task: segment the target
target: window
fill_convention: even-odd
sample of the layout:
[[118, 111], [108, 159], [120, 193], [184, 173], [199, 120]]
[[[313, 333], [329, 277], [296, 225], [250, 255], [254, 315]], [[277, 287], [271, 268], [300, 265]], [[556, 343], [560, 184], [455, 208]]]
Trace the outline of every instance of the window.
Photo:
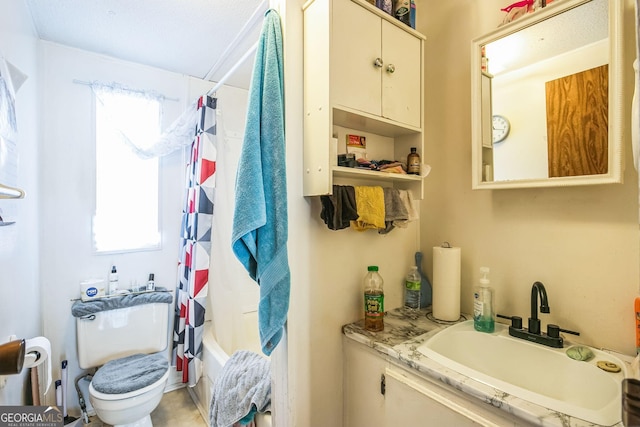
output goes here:
[[96, 252], [117, 252], [156, 249], [160, 248], [159, 213], [159, 162], [157, 157], [147, 159], [139, 157], [134, 151], [132, 145], [143, 149], [150, 146], [160, 135], [161, 104], [157, 99], [150, 99], [137, 93], [120, 90], [94, 89], [96, 96], [96, 181], [95, 214], [93, 224], [94, 243]]

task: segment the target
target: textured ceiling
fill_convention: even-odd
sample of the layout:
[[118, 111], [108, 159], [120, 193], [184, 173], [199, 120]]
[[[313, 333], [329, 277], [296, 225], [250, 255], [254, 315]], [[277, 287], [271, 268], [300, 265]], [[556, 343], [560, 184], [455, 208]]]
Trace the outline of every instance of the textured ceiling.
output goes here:
[[[31, 12], [36, 31], [41, 39], [125, 60], [214, 81], [218, 81], [259, 38], [266, 2], [260, 0], [38, 0], [25, 0]], [[248, 88], [253, 61], [252, 57], [227, 80], [228, 84]], [[246, 25], [247, 34], [237, 46], [227, 49]], [[215, 73], [208, 76], [213, 66]]]

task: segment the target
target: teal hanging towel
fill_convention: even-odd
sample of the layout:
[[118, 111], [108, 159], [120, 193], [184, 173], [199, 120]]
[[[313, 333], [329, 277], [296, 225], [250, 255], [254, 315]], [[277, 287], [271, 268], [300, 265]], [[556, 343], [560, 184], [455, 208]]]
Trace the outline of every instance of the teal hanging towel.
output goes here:
[[260, 299], [258, 307], [260, 340], [263, 352], [269, 356], [281, 339], [288, 312], [290, 288], [290, 274], [287, 249], [288, 229], [284, 121], [283, 58], [282, 35], [279, 14], [274, 10], [266, 11], [256, 56], [250, 88], [245, 133], [236, 180], [236, 192], [232, 236], [232, 248], [236, 256], [260, 287]]

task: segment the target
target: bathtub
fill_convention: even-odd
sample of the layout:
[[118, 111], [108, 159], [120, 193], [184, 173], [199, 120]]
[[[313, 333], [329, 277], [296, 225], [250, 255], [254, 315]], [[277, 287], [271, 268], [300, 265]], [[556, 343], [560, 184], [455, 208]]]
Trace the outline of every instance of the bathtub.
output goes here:
[[[188, 391], [202, 416], [205, 421], [209, 424], [209, 410], [214, 380], [221, 371], [223, 366], [230, 357], [216, 340], [214, 334], [211, 322], [206, 322], [203, 340], [203, 376], [195, 387], [187, 387]], [[256, 427], [272, 427], [271, 413], [260, 414], [256, 414]]]
[[[243, 141], [249, 95], [247, 90], [224, 85], [217, 90], [218, 106], [216, 113], [218, 134], [217, 145], [215, 205], [215, 214], [212, 219], [213, 232], [211, 236], [211, 248], [207, 300], [203, 338], [203, 376], [195, 387], [188, 389], [202, 416], [208, 423], [212, 384], [231, 354], [238, 350], [249, 350], [262, 355], [258, 330], [258, 304], [260, 296], [260, 289], [234, 254], [231, 246], [235, 198], [235, 182]], [[266, 416], [256, 416], [256, 421], [260, 427], [271, 427], [270, 414]]]

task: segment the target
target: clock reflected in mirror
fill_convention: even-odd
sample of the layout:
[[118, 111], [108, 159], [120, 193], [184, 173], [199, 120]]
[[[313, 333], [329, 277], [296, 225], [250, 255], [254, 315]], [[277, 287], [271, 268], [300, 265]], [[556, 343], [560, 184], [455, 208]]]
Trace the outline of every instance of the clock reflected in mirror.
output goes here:
[[510, 131], [510, 124], [509, 120], [505, 117], [501, 115], [493, 115], [492, 120], [492, 127], [493, 131], [492, 136], [492, 140], [494, 144], [504, 141], [507, 137]]

